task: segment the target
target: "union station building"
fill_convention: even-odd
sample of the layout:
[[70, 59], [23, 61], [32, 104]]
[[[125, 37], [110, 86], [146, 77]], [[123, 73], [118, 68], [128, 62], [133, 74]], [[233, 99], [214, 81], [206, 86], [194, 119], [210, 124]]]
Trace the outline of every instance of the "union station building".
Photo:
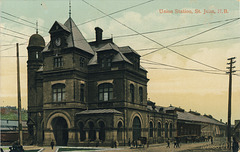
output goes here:
[[171, 138], [177, 135], [177, 117], [176, 113], [167, 112], [160, 108], [157, 109], [154, 103], [147, 100], [147, 84], [149, 80], [147, 77], [147, 70], [140, 65], [140, 55], [129, 46], [118, 46], [114, 43], [113, 38], [107, 39], [103, 39], [103, 30], [98, 27], [95, 28], [96, 36], [96, 40], [88, 43], [75, 24], [71, 17], [63, 24], [58, 22], [54, 23], [49, 31], [50, 35], [50, 42], [46, 44], [42, 36], [37, 33], [30, 36], [28, 47], [28, 59], [27, 63], [28, 69], [28, 130], [33, 144], [44, 145], [49, 145], [52, 140], [58, 145], [76, 145], [83, 146], [87, 144], [92, 145], [98, 142], [100, 146], [109, 145], [116, 141], [121, 145], [127, 145], [129, 141], [137, 140], [140, 137], [146, 137], [150, 144], [163, 142], [166, 138]]

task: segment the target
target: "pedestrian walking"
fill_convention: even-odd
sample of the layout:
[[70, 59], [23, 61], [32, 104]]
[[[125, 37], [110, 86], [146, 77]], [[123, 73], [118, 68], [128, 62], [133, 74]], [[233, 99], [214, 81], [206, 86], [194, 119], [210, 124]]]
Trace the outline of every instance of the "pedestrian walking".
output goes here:
[[51, 143], [51, 147], [53, 150], [54, 145], [54, 141], [52, 139]]
[[174, 143], [174, 148], [177, 148], [177, 142], [175, 138]]
[[233, 147], [232, 145], [233, 152], [238, 152], [239, 148], [239, 145], [235, 137], [233, 139]]
[[211, 135], [211, 144], [213, 144], [213, 137]]
[[168, 137], [167, 142], [167, 147], [170, 148], [170, 139]]
[[131, 142], [129, 137], [128, 144], [128, 146], [131, 147]]

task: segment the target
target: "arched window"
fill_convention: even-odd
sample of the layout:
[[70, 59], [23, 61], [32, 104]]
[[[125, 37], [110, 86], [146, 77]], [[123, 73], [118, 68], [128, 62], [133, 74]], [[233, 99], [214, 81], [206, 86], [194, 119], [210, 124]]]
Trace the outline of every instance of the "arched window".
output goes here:
[[172, 123], [170, 123], [170, 137], [172, 137], [172, 130], [173, 128]]
[[130, 86], [130, 94], [131, 102], [134, 103], [134, 85], [132, 83]]
[[84, 92], [85, 88], [84, 90], [85, 85], [83, 84], [81, 84], [80, 87], [80, 101], [83, 102], [84, 102]]
[[100, 129], [99, 132], [99, 138], [101, 141], [105, 141], [105, 125], [103, 121], [100, 121], [99, 124]]
[[64, 101], [65, 97], [65, 85], [63, 84], [56, 84], [52, 86], [53, 102], [59, 102]]
[[83, 122], [79, 122], [78, 126], [79, 126], [80, 137], [80, 141], [84, 141], [86, 138], [86, 132], [84, 130], [84, 126]]
[[117, 133], [117, 140], [120, 141], [122, 140], [122, 123], [121, 120], [118, 124]]
[[36, 59], [40, 58], [39, 57], [39, 53], [40, 52], [36, 51]]
[[165, 138], [168, 138], [168, 123], [165, 123]]
[[96, 140], [96, 131], [94, 130], [94, 126], [93, 122], [90, 121], [88, 124], [89, 126], [89, 137], [90, 141], [92, 141]]
[[109, 83], [103, 83], [105, 84], [100, 84], [98, 88], [98, 91], [99, 101], [108, 101], [113, 99], [113, 85]]
[[150, 137], [153, 137], [153, 123], [151, 121], [149, 125], [150, 127], [150, 131], [149, 134], [150, 132]]
[[158, 130], [157, 128], [158, 133], [158, 137], [161, 137], [161, 124], [162, 123], [158, 122]]
[[139, 87], [139, 95], [140, 103], [143, 103], [143, 88], [141, 87]]

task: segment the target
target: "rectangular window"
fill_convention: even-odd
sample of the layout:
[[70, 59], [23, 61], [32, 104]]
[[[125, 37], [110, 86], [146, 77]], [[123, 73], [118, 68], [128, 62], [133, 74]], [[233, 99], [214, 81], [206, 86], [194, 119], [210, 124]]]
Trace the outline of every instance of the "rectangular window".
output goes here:
[[39, 52], [37, 50], [36, 55], [36, 59], [40, 58], [39, 57]]
[[83, 84], [81, 84], [80, 87], [80, 101], [83, 102], [84, 102], [84, 89], [85, 85]]
[[56, 67], [62, 67], [63, 65], [63, 61], [62, 57], [56, 57], [58, 58], [54, 58], [54, 67], [58, 68]]
[[101, 60], [101, 65], [103, 69], [105, 66], [105, 60], [103, 60], [105, 59]]
[[107, 66], [110, 67], [111, 67], [111, 59], [107, 59]]
[[105, 92], [104, 95], [104, 101], [108, 101], [108, 92]]
[[84, 67], [85, 58], [84, 57], [80, 57], [80, 67]]

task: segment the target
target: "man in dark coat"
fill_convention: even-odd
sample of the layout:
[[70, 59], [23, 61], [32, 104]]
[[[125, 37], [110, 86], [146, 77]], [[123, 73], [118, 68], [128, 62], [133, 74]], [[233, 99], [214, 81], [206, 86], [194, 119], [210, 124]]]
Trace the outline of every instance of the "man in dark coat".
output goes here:
[[235, 137], [233, 139], [233, 148], [232, 146], [233, 152], [238, 152], [239, 148], [239, 145]]
[[54, 145], [54, 141], [52, 139], [51, 143], [51, 147], [53, 150]]

